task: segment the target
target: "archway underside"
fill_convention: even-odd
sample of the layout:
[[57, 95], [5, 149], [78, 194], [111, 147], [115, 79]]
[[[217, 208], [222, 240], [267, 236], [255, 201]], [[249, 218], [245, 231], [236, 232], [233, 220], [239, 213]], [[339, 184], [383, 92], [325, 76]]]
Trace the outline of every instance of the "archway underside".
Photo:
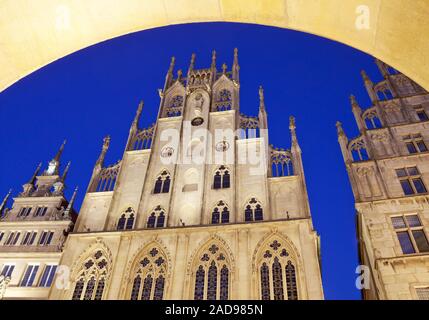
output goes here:
[[50, 0], [39, 1], [29, 0], [2, 0], [0, 6], [0, 92], [20, 79], [49, 63], [81, 49], [105, 40], [141, 30], [182, 23], [203, 22], [232, 22], [251, 23], [297, 30], [310, 33], [341, 42], [365, 52], [384, 61], [402, 72], [429, 90], [429, 1], [423, 0], [262, 0], [130, 0], [125, 1], [107, 0], [76, 0], [72, 1]]

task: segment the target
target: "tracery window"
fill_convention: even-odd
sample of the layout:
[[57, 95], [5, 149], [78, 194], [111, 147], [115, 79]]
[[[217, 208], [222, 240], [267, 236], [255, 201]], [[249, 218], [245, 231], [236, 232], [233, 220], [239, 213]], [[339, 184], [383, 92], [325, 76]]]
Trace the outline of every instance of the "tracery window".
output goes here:
[[180, 116], [182, 115], [183, 101], [183, 96], [179, 95], [175, 95], [171, 100], [170, 105], [167, 107], [165, 112], [167, 117], [175, 117]]
[[211, 219], [211, 223], [214, 224], [225, 223], [229, 223], [229, 219], [230, 213], [228, 208], [224, 201], [220, 200], [215, 207], [212, 212]]
[[133, 228], [135, 219], [135, 214], [134, 210], [130, 207], [128, 207], [121, 215], [119, 219], [118, 220], [117, 226], [117, 230], [128, 230]]
[[80, 270], [77, 274], [74, 289], [72, 296], [72, 300], [100, 300], [102, 299], [109, 271], [109, 260], [101, 250], [96, 250], [91, 256], [86, 259], [82, 265]]
[[248, 116], [241, 114], [240, 117], [240, 139], [260, 138], [260, 130], [259, 121], [258, 117], [254, 117]]
[[215, 172], [213, 180], [213, 189], [229, 188], [230, 186], [230, 170], [222, 164]]
[[367, 110], [364, 114], [363, 118], [367, 129], [374, 129], [381, 128], [382, 126], [381, 122], [375, 109], [374, 107], [373, 109], [369, 110]]
[[167, 258], [160, 249], [155, 246], [151, 246], [148, 250], [144, 252], [139, 259], [137, 264], [134, 268], [132, 275], [132, 283], [130, 295], [130, 300], [161, 300], [164, 298], [164, 294], [166, 282], [167, 268]]
[[229, 300], [230, 284], [230, 265], [228, 257], [225, 251], [220, 248], [217, 244], [211, 243], [205, 247], [201, 254], [197, 256], [198, 262], [192, 275], [194, 282], [194, 300]]
[[170, 188], [170, 183], [171, 181], [170, 174], [167, 170], [163, 170], [158, 176], [155, 182], [154, 191], [155, 194], [162, 193], [168, 193]]
[[293, 167], [292, 163], [291, 154], [289, 150], [285, 150], [276, 148], [272, 148], [271, 151], [271, 161], [272, 169], [271, 173], [273, 177], [277, 177], [288, 176], [293, 175]]
[[245, 220], [246, 222], [255, 221], [259, 221], [263, 220], [263, 209], [261, 203], [255, 198], [251, 198], [248, 202], [245, 207], [244, 213], [245, 215]]
[[232, 106], [232, 95], [230, 91], [226, 89], [223, 89], [219, 91], [218, 95], [217, 100], [215, 103], [215, 110], [219, 112], [220, 111], [226, 111], [231, 110]]
[[262, 250], [262, 254], [259, 258], [258, 268], [260, 283], [260, 295], [262, 300], [298, 300], [298, 291], [296, 270], [294, 262], [291, 258], [288, 251], [279, 240], [273, 240], [267, 247]]
[[130, 146], [131, 150], [139, 150], [150, 149], [152, 144], [152, 140], [154, 132], [155, 124], [154, 124], [149, 127], [144, 129], [138, 130], [138, 131], [133, 137]]
[[147, 221], [147, 228], [160, 228], [164, 227], [165, 223], [165, 211], [162, 207], [158, 205], [150, 214]]
[[357, 138], [359, 139], [356, 139], [350, 143], [350, 149], [354, 161], [364, 161], [369, 160], [369, 156], [367, 150], [366, 145], [363, 139], [361, 138]]
[[97, 178], [98, 179], [95, 186], [95, 192], [104, 192], [113, 191], [115, 186], [120, 167], [120, 162], [105, 168], [102, 168]]

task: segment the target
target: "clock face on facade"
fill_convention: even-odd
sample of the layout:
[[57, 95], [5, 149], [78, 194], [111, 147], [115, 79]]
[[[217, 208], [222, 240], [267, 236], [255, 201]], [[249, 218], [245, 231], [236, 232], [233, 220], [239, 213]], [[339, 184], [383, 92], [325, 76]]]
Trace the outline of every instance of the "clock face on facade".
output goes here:
[[217, 143], [215, 149], [216, 147], [216, 151], [223, 152], [229, 149], [230, 146], [228, 142], [224, 140], [222, 141], [221, 141]]
[[173, 155], [174, 151], [175, 150], [171, 147], [167, 147], [169, 146], [165, 147], [161, 150], [161, 157], [165, 158], [170, 157]]

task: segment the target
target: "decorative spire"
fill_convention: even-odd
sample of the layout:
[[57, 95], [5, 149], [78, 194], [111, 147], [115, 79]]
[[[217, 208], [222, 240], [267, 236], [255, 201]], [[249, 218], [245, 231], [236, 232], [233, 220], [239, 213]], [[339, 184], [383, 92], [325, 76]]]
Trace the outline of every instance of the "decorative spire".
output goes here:
[[173, 74], [173, 72], [175, 64], [175, 57], [173, 56], [172, 55], [171, 60], [168, 72], [169, 74]]
[[138, 127], [138, 123], [140, 119], [142, 111], [144, 104], [143, 100], [141, 100], [138, 106], [135, 117], [132, 124], [131, 129], [137, 129]]
[[345, 136], [345, 133], [342, 127], [342, 123], [339, 121], [337, 121], [336, 124], [337, 131], [338, 137], [343, 136]]
[[183, 72], [180, 68], [177, 72], [177, 80], [180, 81], [182, 76]]
[[350, 101], [353, 108], [359, 108], [360, 110], [360, 107], [357, 101], [355, 96], [354, 95], [350, 95]]
[[216, 69], [216, 52], [214, 49], [212, 52], [212, 58], [211, 67], [212, 69]]
[[107, 153], [110, 143], [110, 136], [108, 135], [103, 139], [103, 143], [101, 152], [98, 159], [96, 163], [96, 165], [103, 166], [106, 153]]
[[60, 148], [54, 158], [55, 161], [59, 162], [59, 161], [64, 149], [64, 147], [67, 141], [65, 140], [64, 140]]
[[192, 52], [191, 59], [188, 72], [189, 73], [194, 69], [195, 59], [196, 56], [194, 52], [193, 54]]
[[71, 163], [71, 161], [69, 161], [65, 169], [61, 178], [62, 181], [64, 182], [67, 176]]
[[259, 108], [262, 112], [263, 110], [264, 112], [265, 108], [264, 91], [262, 85], [260, 85], [259, 88]]
[[28, 180], [28, 184], [34, 184], [36, 178], [40, 171], [42, 164], [42, 162], [40, 162], [33, 174], [29, 181]]
[[363, 79], [365, 82], [369, 82], [372, 83], [372, 82], [367, 74], [365, 70], [361, 70], [361, 75]]
[[0, 216], [1, 216], [6, 206], [8, 200], [11, 194], [12, 190], [13, 189], [9, 189], [8, 193], [6, 195], [0, 205]]
[[239, 82], [239, 69], [240, 69], [238, 61], [238, 49], [236, 48], [234, 48], [234, 57], [232, 71], [232, 77], [235, 81]]
[[291, 133], [292, 143], [293, 144], [297, 144], [296, 127], [295, 117], [294, 116], [290, 116], [289, 119], [289, 128]]
[[69, 217], [71, 212], [73, 208], [73, 205], [75, 201], [78, 189], [78, 186], [76, 186], [72, 196], [68, 204], [68, 205], [63, 214], [63, 217]]

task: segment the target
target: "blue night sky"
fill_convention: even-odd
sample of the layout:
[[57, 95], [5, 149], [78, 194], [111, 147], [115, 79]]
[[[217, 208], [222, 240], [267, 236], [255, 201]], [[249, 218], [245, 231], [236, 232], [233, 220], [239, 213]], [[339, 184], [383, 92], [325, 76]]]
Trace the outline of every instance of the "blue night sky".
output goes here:
[[196, 68], [210, 67], [212, 49], [216, 50], [219, 71], [223, 62], [231, 67], [234, 47], [239, 49], [241, 88], [241, 112], [250, 115], [258, 115], [258, 86], [263, 84], [268, 115], [271, 143], [278, 147], [290, 147], [288, 124], [289, 115], [296, 116], [298, 137], [303, 153], [304, 166], [315, 228], [321, 236], [323, 285], [327, 299], [360, 299], [360, 293], [355, 287], [355, 269], [358, 263], [353, 198], [336, 135], [335, 122], [341, 120], [349, 137], [357, 135], [348, 96], [354, 93], [363, 108], [370, 105], [359, 72], [364, 68], [373, 80], [381, 80], [372, 57], [350, 47], [322, 38], [300, 32], [246, 24], [208, 23], [171, 26], [132, 34], [104, 42], [72, 54], [49, 65], [26, 77], [0, 94], [0, 149], [2, 153], [0, 160], [0, 191], [1, 197], [12, 187], [15, 195], [21, 191], [21, 185], [27, 181], [40, 161], [46, 165], [56, 152], [63, 139], [68, 139], [62, 161], [63, 167], [69, 159], [72, 163], [67, 182], [68, 188], [66, 194], [70, 196], [75, 186], [79, 184], [80, 190], [76, 207], [80, 207], [93, 167], [99, 153], [103, 136], [109, 133], [113, 139], [106, 160], [108, 164], [120, 159], [124, 150], [129, 128], [139, 101], [145, 100], [141, 126], [145, 126], [155, 121], [159, 102], [157, 89], [162, 87], [171, 56], [176, 56], [176, 70], [180, 68], [186, 72], [192, 51], [196, 53]]

